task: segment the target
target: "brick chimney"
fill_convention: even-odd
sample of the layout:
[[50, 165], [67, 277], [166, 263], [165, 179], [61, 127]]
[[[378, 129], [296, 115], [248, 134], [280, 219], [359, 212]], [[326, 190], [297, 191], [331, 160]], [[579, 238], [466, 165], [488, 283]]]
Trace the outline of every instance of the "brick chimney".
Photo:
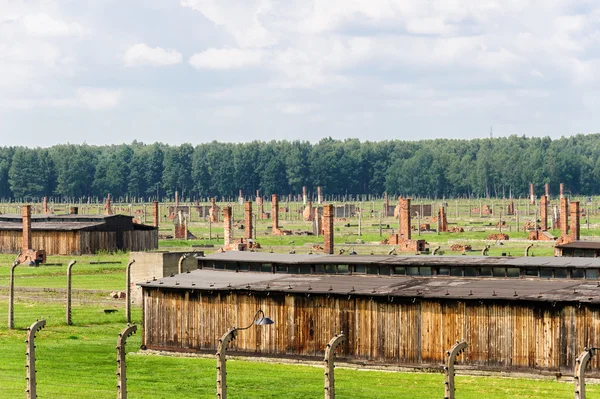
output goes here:
[[387, 192], [385, 192], [384, 195], [384, 204], [383, 217], [388, 217], [389, 207], [389, 200]]
[[547, 231], [548, 229], [548, 197], [549, 196], [545, 195], [540, 197], [540, 214], [541, 226], [540, 226], [542, 231]]
[[560, 197], [560, 214], [559, 219], [560, 223], [561, 235], [563, 237], [567, 237], [569, 233], [569, 220], [568, 222], [569, 216], [569, 210], [568, 199], [564, 197]]
[[105, 215], [112, 215], [113, 213], [111, 205], [110, 193], [109, 195], [108, 193], [105, 205]]
[[74, 207], [70, 207], [70, 214], [73, 215], [77, 215], [78, 213], [78, 207], [72, 206]]
[[545, 186], [545, 194], [549, 199], [550, 195], [550, 187], [549, 183], [546, 183]]
[[175, 212], [177, 212], [179, 205], [179, 196], [178, 191], [175, 191]]
[[302, 200], [304, 205], [306, 205], [307, 201], [307, 191], [306, 186], [303, 186], [302, 189]]
[[279, 229], [279, 223], [278, 225], [279, 219], [278, 215], [279, 209], [278, 198], [277, 194], [273, 194], [272, 197], [272, 212], [271, 216], [272, 220], [272, 229], [273, 233], [277, 232]]
[[313, 224], [313, 233], [315, 236], [319, 236], [322, 234], [323, 226], [323, 208], [321, 207], [315, 207], [314, 209]]
[[534, 184], [531, 183], [530, 186], [530, 204], [535, 204], [535, 193]]
[[319, 186], [317, 188], [317, 200], [318, 204], [322, 204], [323, 200], [322, 195], [322, 188], [323, 187]]
[[23, 254], [31, 249], [32, 249], [31, 234], [31, 205], [24, 205], [22, 208], [22, 221], [23, 229], [22, 238]]
[[252, 202], [248, 200], [245, 204], [245, 238], [250, 240], [253, 236], [253, 230], [252, 209]]
[[334, 215], [334, 207], [331, 203], [323, 206], [323, 223], [324, 245], [324, 254], [334, 254], [334, 221], [333, 223]]
[[231, 245], [233, 238], [233, 229], [232, 210], [231, 206], [227, 206], [223, 208], [224, 231], [224, 246], [227, 247]]
[[560, 183], [559, 189], [560, 197], [561, 199], [564, 195], [564, 183]]
[[49, 214], [48, 204], [47, 201], [47, 197], [43, 197], [43, 213], [45, 214]]
[[569, 236], [572, 241], [580, 241], [580, 205], [579, 201], [575, 201], [570, 203], [569, 209], [571, 221], [570, 230]]
[[445, 208], [444, 206], [441, 206], [439, 212], [438, 221], [438, 225], [441, 232], [447, 232], [448, 230], [447, 218]]
[[411, 216], [410, 214], [411, 200], [407, 198], [405, 199], [399, 196], [399, 232], [400, 236], [405, 240], [411, 240]]
[[157, 228], [159, 227], [159, 205], [158, 201], [154, 201], [153, 203], [152, 201], [152, 210], [153, 222], [153, 226]]

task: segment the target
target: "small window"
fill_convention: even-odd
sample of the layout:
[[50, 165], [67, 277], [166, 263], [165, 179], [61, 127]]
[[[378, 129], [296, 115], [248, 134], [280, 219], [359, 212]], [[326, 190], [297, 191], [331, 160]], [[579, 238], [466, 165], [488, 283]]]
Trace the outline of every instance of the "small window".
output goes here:
[[420, 267], [420, 272], [419, 274], [423, 276], [431, 276], [432, 274], [432, 268], [430, 267]]
[[249, 269], [249, 265], [246, 263], [240, 263], [238, 266], [238, 270], [241, 271], [248, 271]]
[[572, 269], [571, 272], [571, 278], [576, 279], [580, 279], [584, 278], [585, 272], [583, 269]]
[[375, 275], [379, 274], [379, 270], [378, 266], [367, 266], [367, 274], [371, 274]]
[[508, 268], [506, 269], [507, 277], [512, 278], [519, 278], [520, 276], [520, 269], [518, 268]]
[[288, 273], [291, 274], [299, 274], [299, 269], [300, 269], [298, 265], [288, 265], [287, 268]]
[[479, 276], [484, 277], [491, 277], [492, 275], [492, 269], [489, 267], [481, 267], [479, 271]]
[[536, 269], [525, 269], [525, 276], [530, 277], [538, 277], [539, 275], [539, 271]]
[[382, 275], [390, 275], [391, 273], [391, 267], [389, 266], [385, 266], [381, 265], [383, 266], [379, 266], [379, 274]]
[[340, 274], [348, 274], [349, 272], [349, 266], [347, 265], [338, 265], [337, 268], [337, 273]]
[[354, 266], [354, 270], [353, 272], [357, 274], [366, 274], [366, 267], [363, 265], [356, 265]]
[[505, 268], [493, 268], [493, 277], [504, 277], [506, 276], [506, 272]]
[[259, 272], [260, 270], [260, 264], [252, 263], [254, 264], [250, 264], [249, 270], [255, 272]]
[[273, 265], [271, 264], [262, 264], [261, 267], [261, 272], [269, 272], [269, 273], [273, 271]]
[[406, 275], [406, 268], [404, 267], [398, 266], [393, 268], [393, 273], [396, 275]]
[[236, 271], [237, 271], [237, 265], [234, 263], [226, 263], [225, 266], [225, 270]]
[[285, 265], [276, 265], [275, 270], [276, 273], [288, 273], [288, 267]]
[[320, 264], [316, 265], [315, 266], [315, 273], [320, 274], [324, 274], [325, 272], [325, 266]]
[[220, 270], [226, 269], [225, 268], [225, 264], [222, 262], [215, 262], [214, 264], [214, 268]]
[[467, 277], [476, 277], [477, 275], [477, 269], [473, 267], [465, 267], [464, 272], [464, 276]]
[[598, 269], [587, 269], [586, 272], [586, 279], [598, 279], [599, 277], [599, 273]]
[[540, 278], [551, 278], [553, 277], [552, 270], [553, 269], [549, 269], [544, 268], [540, 269]]
[[447, 267], [440, 267], [437, 274], [442, 276], [446, 276], [450, 275], [450, 269]]
[[420, 275], [419, 274], [419, 268], [417, 267], [408, 267], [407, 270], [407, 275], [414, 276]]
[[324, 268], [326, 274], [335, 274], [337, 271], [337, 266], [335, 265], [325, 265]]
[[568, 276], [568, 271], [565, 269], [554, 269], [554, 277], [557, 278], [567, 278]]
[[456, 267], [454, 267], [450, 269], [450, 275], [456, 277], [462, 277], [463, 273], [463, 272], [462, 268]]

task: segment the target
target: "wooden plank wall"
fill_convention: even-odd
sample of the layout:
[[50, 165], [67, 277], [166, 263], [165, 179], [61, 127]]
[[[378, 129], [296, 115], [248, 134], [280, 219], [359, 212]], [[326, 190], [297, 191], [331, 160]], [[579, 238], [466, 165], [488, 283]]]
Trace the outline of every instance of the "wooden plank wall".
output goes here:
[[[571, 373], [577, 356], [587, 346], [600, 346], [600, 310], [586, 305], [576, 306], [547, 303], [458, 301], [447, 300], [399, 301], [396, 297], [394, 302], [379, 298], [319, 296], [249, 293], [208, 292], [144, 288], [144, 343], [148, 348], [181, 351], [214, 351], [220, 336], [233, 326], [244, 327], [251, 321], [255, 311], [260, 308], [277, 323], [270, 326], [257, 326], [239, 333], [238, 339], [233, 342], [230, 350], [274, 355], [322, 357], [326, 345], [334, 334], [342, 331], [348, 335], [348, 340], [341, 349], [340, 357], [391, 364], [416, 365], [441, 365], [445, 359], [445, 353], [457, 340], [466, 339], [470, 346], [458, 359], [458, 363], [489, 369], [522, 369]], [[591, 360], [589, 375], [600, 376], [600, 355]]]
[[144, 251], [156, 249], [158, 248], [158, 230], [143, 230], [123, 231], [123, 241], [124, 249], [130, 251]]
[[117, 232], [94, 231], [80, 231], [80, 242], [81, 254], [93, 254], [102, 251], [112, 252], [117, 250], [117, 242], [116, 238]]
[[[63, 254], [67, 255], [74, 254], [79, 254], [80, 248], [79, 232], [75, 231], [32, 231], [32, 249], [44, 249], [48, 255]], [[21, 253], [22, 247], [22, 231], [0, 231], [0, 244], [1, 252], [6, 253]]]

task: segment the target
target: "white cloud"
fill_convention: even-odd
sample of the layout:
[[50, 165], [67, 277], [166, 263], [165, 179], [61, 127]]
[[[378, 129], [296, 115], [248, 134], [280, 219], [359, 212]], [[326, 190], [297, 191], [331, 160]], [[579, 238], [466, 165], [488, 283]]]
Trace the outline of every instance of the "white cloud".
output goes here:
[[164, 66], [178, 64], [182, 62], [182, 54], [173, 49], [164, 49], [160, 47], [155, 47], [153, 48], [144, 43], [138, 43], [128, 48], [124, 56], [125, 66], [129, 67], [146, 66]]
[[31, 14], [25, 15], [22, 19], [23, 25], [28, 33], [35, 36], [52, 37], [59, 37], [66, 36], [81, 35], [82, 31], [82, 27], [76, 23], [68, 23], [59, 19], [55, 19], [44, 13], [39, 13], [35, 14]]
[[82, 105], [93, 110], [102, 110], [115, 108], [119, 104], [121, 97], [121, 90], [86, 87], [81, 87], [76, 90], [76, 100]]
[[190, 65], [198, 69], [231, 69], [255, 66], [259, 65], [261, 62], [261, 52], [254, 50], [228, 49], [226, 48], [222, 49], [210, 48], [200, 53], [195, 53], [189, 60]]

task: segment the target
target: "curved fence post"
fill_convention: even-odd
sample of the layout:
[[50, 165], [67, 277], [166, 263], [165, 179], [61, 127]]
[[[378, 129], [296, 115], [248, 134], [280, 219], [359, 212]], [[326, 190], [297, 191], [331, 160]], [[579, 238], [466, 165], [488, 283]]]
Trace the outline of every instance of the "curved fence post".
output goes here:
[[76, 260], [72, 260], [68, 265], [67, 270], [67, 292], [66, 315], [66, 322], [67, 326], [72, 324], [71, 311], [71, 291], [72, 267], [76, 264]]
[[576, 364], [574, 376], [575, 388], [575, 399], [586, 399], [585, 384], [585, 370], [589, 362], [595, 353], [596, 348], [584, 348], [584, 351], [578, 356], [576, 360]]
[[335, 399], [335, 395], [334, 358], [335, 352], [338, 346], [346, 341], [346, 336], [341, 331], [340, 334], [336, 334], [329, 342], [326, 347], [325, 351], [324, 364], [324, 379], [325, 377], [324, 395], [325, 399]]
[[127, 323], [131, 323], [131, 268], [133, 264], [134, 262], [135, 264], [135, 258], [128, 263], [126, 270], [126, 321]]
[[43, 319], [32, 324], [28, 329], [26, 344], [27, 343], [26, 361], [27, 377], [26, 376], [27, 383], [27, 387], [26, 391], [27, 395], [27, 399], [37, 399], [36, 387], [35, 350], [36, 346], [34, 341], [36, 333], [46, 325], [46, 321]]
[[10, 270], [9, 287], [9, 298], [8, 321], [8, 328], [13, 330], [14, 326], [14, 274], [15, 268], [21, 263], [17, 260], [15, 260], [12, 265]]
[[181, 274], [183, 273], [183, 264], [184, 260], [188, 257], [189, 254], [185, 253], [179, 258], [178, 265], [178, 273]]
[[128, 326], [122, 330], [118, 337], [116, 351], [117, 349], [117, 372], [118, 384], [117, 382], [118, 399], [127, 399], [126, 376], [126, 353], [125, 349], [126, 339], [137, 331], [137, 325]]
[[467, 345], [466, 341], [457, 342], [447, 353], [447, 364], [444, 368], [445, 378], [445, 392], [444, 399], [455, 399], [455, 392], [454, 375], [455, 377], [454, 366], [456, 357], [460, 354], [466, 349]]

